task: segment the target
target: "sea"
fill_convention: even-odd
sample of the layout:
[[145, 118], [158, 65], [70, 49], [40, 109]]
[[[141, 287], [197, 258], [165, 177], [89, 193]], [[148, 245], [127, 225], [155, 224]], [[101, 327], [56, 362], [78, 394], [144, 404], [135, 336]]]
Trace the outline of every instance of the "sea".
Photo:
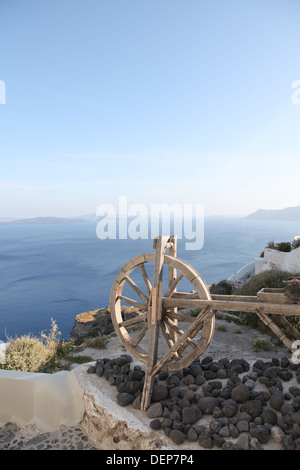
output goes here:
[[[97, 235], [97, 221], [67, 224], [19, 225], [0, 225], [0, 340], [5, 342], [9, 338], [26, 334], [38, 335], [42, 332], [49, 332], [52, 320], [56, 323], [62, 339], [68, 340], [76, 315], [80, 313], [108, 306], [111, 287], [118, 272], [126, 262], [140, 254], [153, 252], [153, 241], [151, 237], [140, 239], [100, 239]], [[258, 258], [268, 242], [292, 241], [295, 236], [300, 235], [300, 222], [254, 220], [249, 218], [229, 217], [206, 217], [204, 221], [203, 234], [203, 248], [196, 250], [187, 249], [184, 237], [179, 239], [177, 256], [195, 268], [208, 285], [228, 278], [245, 265]]]

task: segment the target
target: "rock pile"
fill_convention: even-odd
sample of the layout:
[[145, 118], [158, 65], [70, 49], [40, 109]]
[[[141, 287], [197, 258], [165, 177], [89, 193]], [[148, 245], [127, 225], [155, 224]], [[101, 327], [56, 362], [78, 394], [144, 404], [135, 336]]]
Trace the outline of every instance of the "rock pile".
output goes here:
[[[193, 364], [179, 372], [174, 373], [163, 371], [158, 374], [155, 380], [150, 406], [146, 412], [150, 427], [154, 430], [161, 431], [176, 444], [197, 443], [202, 448], [208, 449], [219, 448], [225, 450], [263, 450], [265, 445], [272, 443], [277, 449], [292, 450], [300, 448], [300, 387], [295, 384], [300, 384], [300, 365], [294, 364], [286, 357], [280, 359], [274, 358], [270, 361], [258, 360], [251, 365], [243, 359], [230, 360], [226, 358], [215, 361], [210, 355], [201, 360], [197, 359]], [[141, 366], [131, 366], [132, 357], [126, 353], [114, 359], [105, 358], [97, 360], [94, 366], [89, 367], [88, 373], [94, 373], [108, 381], [111, 385], [116, 387], [118, 392], [116, 399], [120, 406], [131, 406], [136, 409], [140, 408], [145, 372]]]

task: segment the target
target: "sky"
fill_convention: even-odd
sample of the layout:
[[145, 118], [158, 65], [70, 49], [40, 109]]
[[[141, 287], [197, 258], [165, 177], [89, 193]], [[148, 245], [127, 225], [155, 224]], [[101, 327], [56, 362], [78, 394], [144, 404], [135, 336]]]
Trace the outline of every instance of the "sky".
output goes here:
[[278, 209], [300, 205], [299, 175], [300, 171], [300, 0], [0, 0], [0, 217], [77, 216], [96, 212], [98, 205], [106, 203], [117, 206], [121, 196], [127, 196], [129, 204], [203, 204], [206, 215], [246, 215], [258, 209]]

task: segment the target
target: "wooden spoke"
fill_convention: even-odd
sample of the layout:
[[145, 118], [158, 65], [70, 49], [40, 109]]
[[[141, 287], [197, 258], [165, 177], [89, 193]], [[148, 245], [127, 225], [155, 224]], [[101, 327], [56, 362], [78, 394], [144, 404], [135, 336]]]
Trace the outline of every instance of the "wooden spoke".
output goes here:
[[171, 347], [173, 347], [174, 343], [172, 340], [169, 330], [165, 322], [164, 321], [160, 321], [160, 327], [166, 341], [168, 346]]
[[135, 340], [132, 341], [131, 344], [133, 347], [136, 347], [144, 337], [148, 331], [149, 329], [147, 324], [146, 324], [135, 339]]
[[144, 313], [140, 315], [124, 321], [120, 322], [119, 324], [120, 328], [122, 326], [124, 327], [132, 325], [143, 322], [146, 320], [147, 316], [147, 312]]
[[[174, 346], [174, 342], [168, 327], [164, 321], [160, 321], [160, 327], [166, 342], [169, 348], [171, 348]], [[178, 357], [178, 353], [176, 351], [173, 356]]]
[[129, 298], [122, 295], [118, 295], [117, 298], [117, 300], [122, 300], [126, 303], [133, 306], [144, 310], [145, 308], [146, 310], [146, 305], [134, 300]]
[[136, 284], [129, 276], [125, 276], [125, 278], [124, 278], [127, 282], [138, 295], [145, 304], [148, 304], [149, 299], [148, 298], [139, 288]]
[[[180, 336], [184, 334], [184, 330], [183, 332], [180, 328], [178, 328], [177, 324], [173, 322], [170, 318], [165, 317], [165, 321], [171, 330], [172, 330]], [[183, 344], [182, 343], [180, 354], [185, 349], [188, 344], [192, 346], [194, 350], [196, 347], [196, 345], [195, 344], [189, 336]]]
[[164, 319], [167, 325], [178, 334], [180, 335], [184, 334], [184, 331], [183, 331], [178, 327], [176, 323], [171, 320], [170, 318], [166, 317], [164, 318], [166, 319]]
[[184, 322], [193, 322], [195, 319], [196, 318], [190, 315], [181, 314], [176, 312], [167, 312], [165, 316], [173, 320], [176, 320]]
[[144, 264], [144, 263], [139, 265], [143, 278], [149, 297], [151, 294], [152, 286], [147, 274]]
[[170, 286], [164, 296], [165, 297], [171, 297], [171, 296], [175, 290], [180, 281], [183, 277], [183, 273], [179, 273], [175, 279], [172, 282]]
[[201, 314], [199, 314], [196, 318], [194, 323], [190, 325], [190, 327], [182, 334], [174, 345], [156, 364], [152, 370], [151, 375], [155, 375], [162, 367], [172, 356], [183, 344], [188, 338], [191, 332], [198, 329], [198, 332], [202, 326], [201, 324], [204, 320], [206, 316], [210, 313], [211, 307], [207, 306]]

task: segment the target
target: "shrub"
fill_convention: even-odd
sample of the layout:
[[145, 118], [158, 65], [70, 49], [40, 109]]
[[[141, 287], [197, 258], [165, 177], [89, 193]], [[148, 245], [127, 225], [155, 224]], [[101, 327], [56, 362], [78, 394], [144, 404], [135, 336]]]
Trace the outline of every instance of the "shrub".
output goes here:
[[75, 356], [71, 355], [73, 356], [68, 356], [67, 359], [72, 363], [84, 364], [93, 361], [93, 358], [89, 356], [85, 355], [81, 355]]
[[108, 342], [108, 338], [99, 335], [94, 338], [88, 339], [86, 342], [87, 347], [90, 347], [101, 350], [101, 349], [105, 349]]
[[[268, 243], [266, 247], [267, 248], [284, 252], [290, 252], [294, 246], [294, 241], [293, 243], [287, 242], [281, 242], [277, 244], [275, 244], [273, 240], [269, 242]], [[262, 253], [260, 256], [262, 257]]]
[[297, 239], [293, 240], [292, 244], [292, 248], [295, 249], [299, 247], [300, 247], [300, 239]]
[[288, 272], [274, 269], [275, 270], [270, 270], [266, 271], [254, 276], [248, 281], [240, 288], [236, 292], [237, 295], [244, 295], [255, 296], [260, 289], [265, 288], [285, 288], [284, 281], [295, 275]]
[[231, 295], [232, 291], [232, 285], [225, 280], [223, 280], [219, 282], [219, 283], [211, 285], [210, 290], [211, 294], [227, 295]]
[[39, 338], [31, 334], [24, 335], [20, 337], [12, 338], [7, 338], [8, 344], [6, 351], [4, 369], [30, 372], [51, 372], [56, 369], [58, 363], [57, 360], [57, 355], [59, 343], [58, 338], [61, 334], [54, 320], [51, 318], [51, 328], [48, 334], [44, 332], [41, 333], [41, 337]]
[[226, 326], [224, 325], [219, 325], [215, 328], [219, 331], [222, 332], [226, 332], [227, 330]]
[[64, 341], [60, 342], [57, 348], [57, 352], [60, 357], [64, 357], [71, 353], [73, 349], [74, 344], [74, 340], [72, 339], [68, 341], [62, 340]]
[[278, 248], [274, 241], [272, 240], [270, 241], [269, 241], [266, 247], [267, 248], [277, 250]]
[[25, 335], [18, 338], [12, 339], [9, 340], [9, 344], [6, 350], [5, 369], [12, 370], [34, 372], [44, 370], [48, 363], [51, 356], [48, 348], [39, 338], [29, 335]]
[[[285, 286], [284, 281], [293, 276], [291, 273], [285, 271], [275, 270], [269, 270], [261, 273], [253, 277], [248, 281], [240, 288], [236, 290], [235, 294], [237, 295], [256, 296], [257, 292], [263, 288], [284, 288]], [[263, 332], [266, 328], [264, 324], [260, 319], [255, 313], [251, 313], [241, 312], [240, 315], [244, 323], [254, 328], [260, 328]]]
[[262, 337], [253, 337], [251, 341], [252, 348], [257, 352], [261, 350], [265, 351], [269, 351], [273, 349], [273, 347], [271, 343], [266, 339]]
[[292, 250], [292, 246], [290, 242], [282, 242], [277, 245], [278, 246], [278, 250], [284, 252], [290, 252]]

